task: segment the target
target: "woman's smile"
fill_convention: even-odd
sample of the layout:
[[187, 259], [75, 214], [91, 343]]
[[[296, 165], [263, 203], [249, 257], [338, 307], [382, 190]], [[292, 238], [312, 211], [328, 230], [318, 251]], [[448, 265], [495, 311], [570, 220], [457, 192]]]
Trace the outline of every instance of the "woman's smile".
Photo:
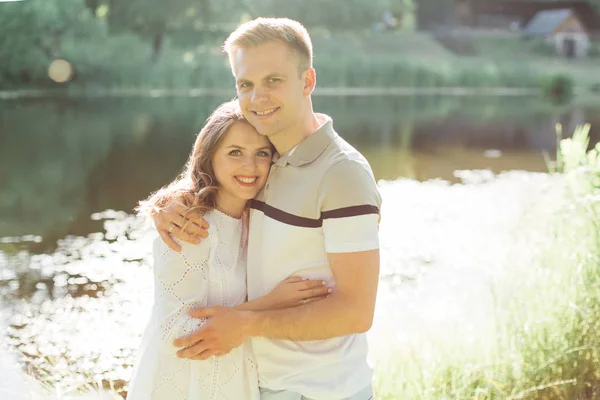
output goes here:
[[255, 186], [256, 182], [257, 182], [258, 176], [236, 176], [234, 177], [242, 187], [251, 187]]

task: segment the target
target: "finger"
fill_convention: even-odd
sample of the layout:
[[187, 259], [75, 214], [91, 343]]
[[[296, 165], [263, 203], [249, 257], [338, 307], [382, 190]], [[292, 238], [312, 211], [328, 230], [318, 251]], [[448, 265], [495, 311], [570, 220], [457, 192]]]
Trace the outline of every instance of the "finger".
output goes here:
[[193, 360], [205, 360], [213, 356], [217, 356], [215, 357], [221, 356], [225, 353], [212, 350], [206, 350], [199, 354], [198, 354], [191, 358]]
[[157, 229], [162, 230], [169, 230], [171, 226], [175, 226], [180, 227], [185, 224], [185, 220], [182, 216], [175, 212], [169, 210], [162, 211], [158, 216], [158, 220]]
[[199, 244], [203, 238], [197, 237], [199, 236], [194, 236], [186, 232], [180, 228], [175, 226], [171, 229], [170, 230], [172, 235], [177, 238], [185, 242]]
[[332, 290], [331, 288], [323, 287], [319, 288], [315, 288], [308, 290], [302, 291], [302, 297], [306, 299], [316, 297], [326, 296], [330, 294], [331, 294]]
[[210, 225], [203, 217], [201, 220], [200, 226], [204, 229], [208, 229], [210, 226]]
[[216, 308], [212, 307], [204, 307], [202, 308], [196, 308], [189, 311], [188, 310], [188, 315], [195, 318], [209, 318], [213, 316], [217, 312]]
[[176, 347], [187, 347], [196, 344], [204, 339], [204, 332], [201, 328], [189, 334], [178, 338], [173, 341], [173, 345]]
[[194, 344], [181, 350], [177, 351], [176, 356], [179, 358], [191, 358], [199, 356], [204, 352], [207, 350], [207, 345], [202, 341], [199, 342]]
[[207, 238], [208, 236], [208, 228], [204, 228], [200, 225], [198, 225], [198, 222], [192, 222], [192, 226], [193, 232], [189, 232], [194, 235], [199, 236], [202, 238]]
[[187, 209], [182, 214], [183, 217], [204, 229], [208, 229], [209, 227], [209, 223], [204, 219], [204, 215], [198, 211], [194, 210], [191, 210]]
[[182, 216], [177, 213], [169, 213], [164, 216], [163, 221], [161, 221], [160, 228], [168, 230], [173, 226], [173, 231], [175, 228], [179, 228], [188, 234], [192, 235], [196, 235], [203, 230], [199, 225], [192, 220], [188, 218]]
[[298, 284], [301, 288], [298, 290], [309, 290], [318, 287], [322, 287], [327, 285], [327, 282], [323, 280], [307, 280]]
[[191, 220], [187, 220], [185, 224], [183, 225], [182, 230], [188, 234], [194, 236], [196, 236], [202, 238], [206, 238], [208, 235], [208, 231], [196, 223], [192, 222]]
[[[180, 228], [193, 235], [196, 230], [202, 230], [203, 221], [206, 222], [206, 229], [208, 229], [208, 223], [202, 218], [202, 214], [190, 210], [190, 208], [181, 202], [175, 202], [168, 210], [166, 213], [167, 220]], [[192, 225], [189, 229], [185, 229], [190, 225]]]
[[159, 234], [163, 241], [173, 250], [177, 252], [181, 252], [181, 246], [176, 242], [173, 239], [169, 233], [165, 231], [159, 231]]
[[183, 202], [179, 201], [175, 201], [170, 205], [168, 209], [173, 212], [176, 213], [182, 217], [185, 217], [186, 213], [188, 213], [189, 209], [190, 208], [183, 203]]

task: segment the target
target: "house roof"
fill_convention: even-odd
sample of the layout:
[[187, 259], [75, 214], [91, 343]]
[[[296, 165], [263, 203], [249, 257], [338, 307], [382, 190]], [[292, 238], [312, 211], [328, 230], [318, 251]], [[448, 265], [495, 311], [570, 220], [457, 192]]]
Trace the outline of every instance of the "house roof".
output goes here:
[[575, 13], [570, 9], [560, 9], [556, 10], [547, 10], [538, 12], [527, 25], [524, 30], [526, 34], [535, 35], [543, 35], [552, 33], [567, 19]]
[[547, 1], [525, 0], [479, 0], [475, 2], [471, 2], [476, 15], [487, 14], [496, 14], [512, 16], [517, 16], [525, 20], [527, 25], [539, 11], [548, 10], [571, 9], [588, 32], [600, 34], [600, 9], [596, 9], [586, 0], [561, 0]]

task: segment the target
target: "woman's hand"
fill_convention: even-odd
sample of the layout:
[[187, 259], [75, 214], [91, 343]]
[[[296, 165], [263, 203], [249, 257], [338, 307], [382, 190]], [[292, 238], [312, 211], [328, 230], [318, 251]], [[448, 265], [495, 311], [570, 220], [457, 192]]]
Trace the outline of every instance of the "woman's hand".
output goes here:
[[284, 309], [299, 306], [326, 298], [333, 290], [327, 287], [325, 281], [321, 280], [310, 280], [299, 277], [290, 277], [283, 281], [270, 292], [265, 298], [267, 304], [269, 309]]
[[208, 222], [197, 212], [188, 212], [188, 208], [184, 204], [176, 202], [171, 205], [167, 208], [156, 213], [153, 217], [156, 229], [164, 242], [172, 249], [179, 252], [182, 247], [173, 239], [176, 238], [186, 242], [197, 244], [203, 239], [209, 236], [207, 230], [209, 226]]

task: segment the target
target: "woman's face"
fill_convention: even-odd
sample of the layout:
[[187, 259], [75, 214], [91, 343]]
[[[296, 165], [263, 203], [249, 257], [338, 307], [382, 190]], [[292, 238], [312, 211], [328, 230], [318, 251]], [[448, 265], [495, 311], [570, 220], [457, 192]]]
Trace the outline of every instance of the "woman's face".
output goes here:
[[245, 205], [246, 201], [255, 197], [265, 184], [270, 170], [271, 162], [273, 156], [270, 143], [266, 137], [259, 135], [251, 125], [242, 121], [236, 121], [225, 134], [213, 157], [213, 167], [219, 186], [218, 202], [228, 202], [228, 205], [219, 205], [224, 208], [242, 201]]

